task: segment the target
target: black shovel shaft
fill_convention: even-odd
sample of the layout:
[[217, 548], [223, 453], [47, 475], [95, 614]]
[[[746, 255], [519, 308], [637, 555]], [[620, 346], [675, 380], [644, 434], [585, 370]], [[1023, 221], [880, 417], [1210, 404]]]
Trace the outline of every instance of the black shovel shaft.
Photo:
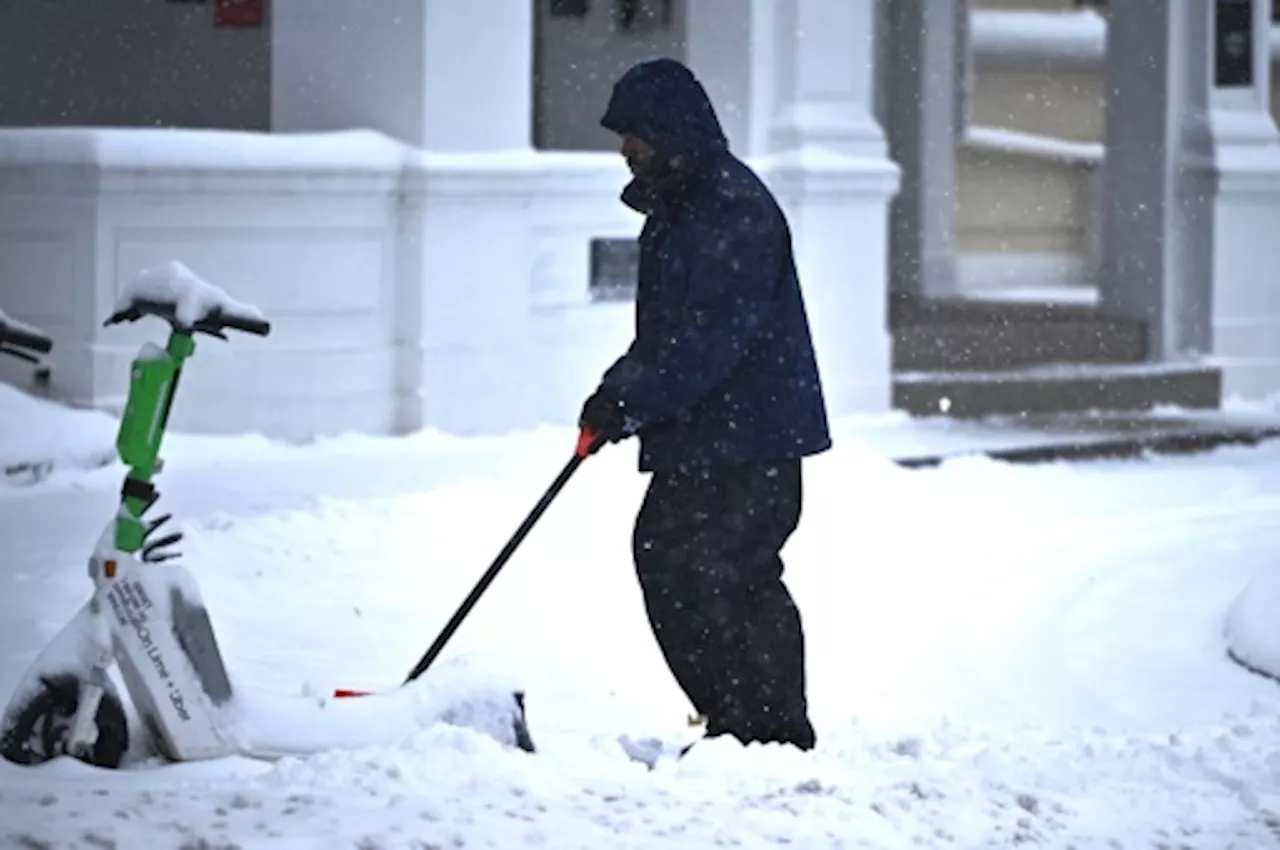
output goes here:
[[579, 467], [585, 459], [598, 449], [601, 441], [593, 434], [584, 431], [578, 443], [578, 449], [537, 503], [450, 619], [442, 631], [406, 678], [405, 684], [412, 682], [424, 673], [435, 661], [484, 593]]

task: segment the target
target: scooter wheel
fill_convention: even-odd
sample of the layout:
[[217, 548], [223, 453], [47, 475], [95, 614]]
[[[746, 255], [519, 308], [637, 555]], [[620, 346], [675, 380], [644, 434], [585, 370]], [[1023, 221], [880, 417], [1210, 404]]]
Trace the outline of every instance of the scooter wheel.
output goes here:
[[[15, 715], [12, 723], [0, 737], [0, 756], [12, 763], [27, 766], [37, 765], [68, 754], [67, 739], [78, 707], [80, 685], [76, 676], [64, 674], [42, 678], [43, 685]], [[128, 724], [122, 703], [114, 689], [108, 687], [103, 694], [95, 719], [99, 736], [84, 761], [96, 767], [114, 769], [120, 765], [128, 745]]]

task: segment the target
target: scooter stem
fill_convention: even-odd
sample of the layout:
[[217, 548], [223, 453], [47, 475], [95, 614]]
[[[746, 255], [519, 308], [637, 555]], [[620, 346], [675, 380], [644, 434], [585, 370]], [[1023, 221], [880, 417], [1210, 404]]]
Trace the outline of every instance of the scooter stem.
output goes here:
[[122, 552], [135, 553], [143, 547], [147, 528], [140, 517], [159, 498], [151, 480], [159, 470], [159, 454], [184, 362], [194, 354], [195, 342], [191, 334], [173, 329], [163, 350], [153, 345], [145, 345], [132, 364], [129, 394], [118, 432], [116, 445], [119, 456], [128, 467], [121, 493], [122, 510], [116, 524], [115, 547]]

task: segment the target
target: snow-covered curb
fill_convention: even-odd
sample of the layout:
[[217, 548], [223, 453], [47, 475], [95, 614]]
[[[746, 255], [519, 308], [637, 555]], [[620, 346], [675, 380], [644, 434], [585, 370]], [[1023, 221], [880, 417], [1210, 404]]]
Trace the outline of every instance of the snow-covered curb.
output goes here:
[[1258, 673], [1280, 680], [1280, 563], [1273, 568], [1261, 570], [1236, 599], [1228, 610], [1224, 626], [1224, 635], [1229, 653], [1238, 663]]
[[0, 325], [8, 326], [13, 331], [30, 335], [36, 337], [44, 337], [45, 335], [42, 330], [32, 325], [26, 323], [6, 314], [4, 310], [0, 309]]
[[3, 472], [0, 483], [12, 485], [30, 483], [41, 480], [54, 471], [65, 469], [89, 470], [107, 466], [115, 460], [114, 444], [118, 421], [103, 411], [73, 409], [57, 403], [30, 395], [11, 385], [0, 383], [0, 468]]

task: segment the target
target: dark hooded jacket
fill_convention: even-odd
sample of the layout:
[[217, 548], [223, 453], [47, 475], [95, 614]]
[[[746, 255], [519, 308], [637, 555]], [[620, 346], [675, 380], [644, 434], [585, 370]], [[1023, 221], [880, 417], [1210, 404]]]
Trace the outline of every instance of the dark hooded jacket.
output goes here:
[[672, 173], [653, 184], [634, 179], [623, 191], [621, 200], [647, 216], [641, 233], [635, 338], [627, 352], [606, 373], [601, 384], [616, 393], [641, 441], [640, 469], [650, 471], [716, 463], [737, 463], [789, 459], [816, 454], [831, 446], [827, 413], [793, 255], [789, 226], [771, 193], [755, 173], [731, 153], [706, 91], [683, 64], [662, 58], [634, 66], [615, 85], [601, 125], [618, 134], [630, 134], [648, 143], [662, 158], [678, 158]]

